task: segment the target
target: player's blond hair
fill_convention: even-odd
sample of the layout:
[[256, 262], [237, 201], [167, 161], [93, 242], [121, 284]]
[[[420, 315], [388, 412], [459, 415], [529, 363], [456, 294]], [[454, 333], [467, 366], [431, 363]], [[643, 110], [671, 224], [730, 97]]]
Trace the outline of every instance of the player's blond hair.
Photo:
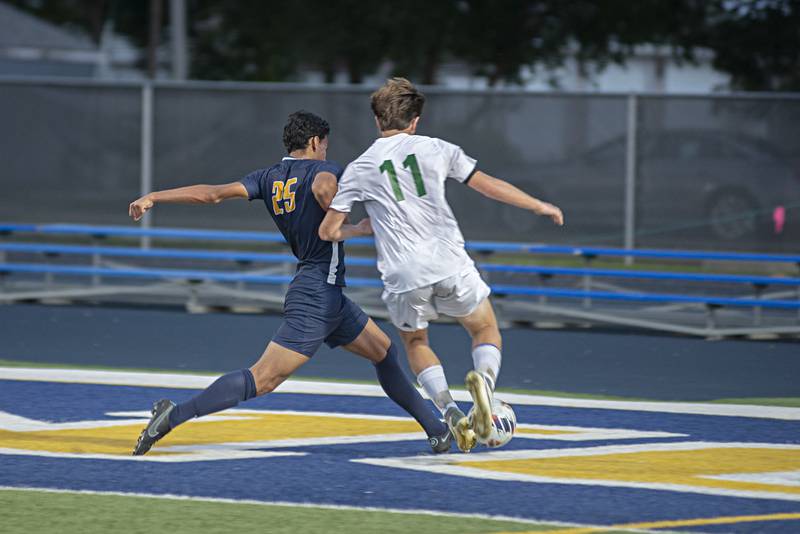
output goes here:
[[377, 119], [381, 131], [394, 130], [402, 130], [408, 127], [412, 120], [421, 115], [425, 100], [425, 96], [407, 78], [393, 77], [371, 95], [371, 108]]

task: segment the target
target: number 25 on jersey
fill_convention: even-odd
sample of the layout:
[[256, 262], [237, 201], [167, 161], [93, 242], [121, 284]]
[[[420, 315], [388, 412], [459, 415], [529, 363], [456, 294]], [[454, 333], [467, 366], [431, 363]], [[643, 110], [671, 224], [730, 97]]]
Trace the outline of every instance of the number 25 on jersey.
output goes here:
[[295, 201], [295, 191], [291, 188], [295, 186], [298, 180], [297, 178], [291, 178], [285, 181], [274, 181], [272, 185], [272, 201], [273, 211], [275, 215], [280, 215], [294, 211], [296, 206]]
[[[409, 154], [403, 161], [403, 167], [410, 170], [412, 174], [416, 188], [417, 195], [420, 197], [426, 196], [426, 191], [419, 165], [415, 154]], [[392, 161], [387, 159], [383, 162], [379, 168], [380, 172], [386, 172], [389, 178], [395, 198], [399, 202], [404, 200], [405, 198], [399, 183], [394, 165]]]

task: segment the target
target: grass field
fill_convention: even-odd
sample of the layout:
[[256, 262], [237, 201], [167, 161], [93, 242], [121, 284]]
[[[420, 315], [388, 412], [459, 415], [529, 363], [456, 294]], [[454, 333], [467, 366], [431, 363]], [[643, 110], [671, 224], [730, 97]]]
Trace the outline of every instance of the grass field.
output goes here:
[[208, 381], [211, 373], [100, 372], [85, 368], [0, 360], [0, 533], [19, 533], [194, 532], [347, 533], [479, 533], [556, 531], [565, 534], [595, 534], [617, 532], [797, 532], [800, 511], [798, 422], [800, 411], [788, 406], [796, 399], [757, 399], [763, 406], [576, 399], [515, 394], [513, 402], [518, 421], [516, 437], [502, 449], [431, 455], [420, 429], [374, 387], [366, 389], [363, 384], [298, 381], [282, 392], [253, 399], [235, 410], [190, 421], [173, 431], [145, 457], [130, 457], [131, 448], [148, 416], [148, 408], [156, 398], [187, 399]]
[[199, 499], [163, 498], [66, 492], [0, 490], [0, 519], [4, 533], [61, 533], [105, 534], [111, 532], [167, 532], [171, 534], [250, 532], [268, 532], [272, 534], [293, 534], [299, 532], [314, 532], [334, 534], [349, 534], [355, 532], [372, 532], [405, 534], [427, 532], [449, 534], [542, 531], [553, 531], [554, 527], [529, 523], [440, 515], [342, 509], [308, 506], [270, 505], [261, 503], [227, 502]]

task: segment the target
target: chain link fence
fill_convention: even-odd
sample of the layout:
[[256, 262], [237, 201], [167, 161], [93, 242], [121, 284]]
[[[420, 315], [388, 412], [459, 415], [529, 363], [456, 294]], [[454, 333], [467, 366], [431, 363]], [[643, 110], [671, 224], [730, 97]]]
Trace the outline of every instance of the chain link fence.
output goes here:
[[[455, 182], [449, 185], [448, 195], [467, 239], [645, 247], [776, 252], [800, 250], [800, 95], [676, 96], [457, 91], [430, 88], [419, 134], [441, 137], [458, 144], [479, 161], [480, 168], [564, 208], [567, 224], [563, 229], [513, 208], [502, 206]], [[0, 220], [11, 222], [117, 224], [133, 224], [127, 217], [127, 204], [147, 188], [161, 189], [201, 182], [214, 183], [236, 180], [255, 168], [269, 166], [285, 155], [280, 136], [289, 113], [303, 108], [324, 116], [332, 126], [329, 157], [345, 165], [370, 145], [376, 134], [366, 89], [253, 84], [161, 83], [153, 85], [0, 79], [0, 152], [3, 156], [0, 171]], [[275, 230], [260, 204], [231, 203], [214, 208], [214, 213], [187, 205], [154, 210], [149, 225], [254, 230]]]

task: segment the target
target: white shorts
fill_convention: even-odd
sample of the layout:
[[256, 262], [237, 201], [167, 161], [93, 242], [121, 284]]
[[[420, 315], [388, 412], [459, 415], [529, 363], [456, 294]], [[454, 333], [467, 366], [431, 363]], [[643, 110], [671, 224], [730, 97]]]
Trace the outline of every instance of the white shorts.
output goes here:
[[460, 273], [432, 285], [401, 293], [383, 292], [382, 299], [386, 305], [392, 322], [399, 329], [410, 332], [427, 328], [430, 320], [435, 320], [440, 314], [455, 317], [469, 316], [491, 292], [490, 288], [483, 280], [475, 267], [471, 266]]

